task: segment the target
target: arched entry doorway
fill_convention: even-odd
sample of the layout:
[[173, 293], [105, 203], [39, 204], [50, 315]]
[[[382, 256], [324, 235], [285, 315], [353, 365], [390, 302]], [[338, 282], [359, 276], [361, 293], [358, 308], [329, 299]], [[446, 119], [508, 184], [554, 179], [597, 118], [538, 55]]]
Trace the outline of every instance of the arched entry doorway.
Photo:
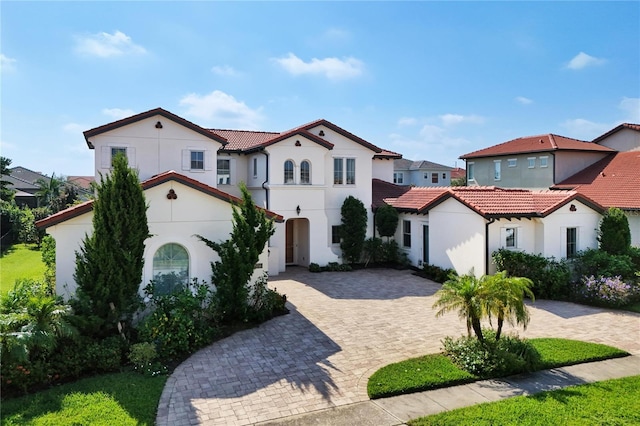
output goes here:
[[286, 265], [291, 265], [308, 266], [310, 262], [309, 258], [310, 254], [310, 245], [309, 220], [305, 218], [296, 218], [286, 220]]

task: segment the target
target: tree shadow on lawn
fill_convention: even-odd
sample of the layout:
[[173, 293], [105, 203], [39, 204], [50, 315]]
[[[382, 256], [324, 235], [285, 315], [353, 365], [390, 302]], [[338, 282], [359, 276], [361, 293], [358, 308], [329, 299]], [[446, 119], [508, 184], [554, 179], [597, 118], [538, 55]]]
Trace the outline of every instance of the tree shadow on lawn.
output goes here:
[[327, 272], [313, 273], [302, 267], [288, 267], [286, 272], [270, 279], [271, 285], [278, 287], [278, 280], [292, 280], [321, 292], [332, 299], [355, 300], [390, 300], [408, 297], [423, 297], [432, 296], [442, 285], [413, 274], [412, 270], [401, 270], [381, 268], [362, 269], [346, 272]]
[[[341, 395], [331, 375], [333, 371], [340, 373], [328, 358], [342, 350], [338, 345], [296, 310], [294, 305], [288, 302], [289, 314], [275, 318], [255, 328], [242, 331], [219, 341], [197, 352], [176, 368], [167, 382], [158, 410], [158, 421], [163, 424], [177, 413], [182, 418], [198, 422], [198, 414], [202, 407], [194, 405], [194, 399], [207, 406], [206, 400], [241, 398], [281, 382], [277, 389], [288, 385], [293, 390], [289, 393], [295, 398], [297, 388], [304, 393], [313, 391], [319, 393], [324, 401], [331, 401], [333, 395]], [[252, 410], [251, 404], [243, 404], [243, 409]], [[261, 397], [255, 396], [256, 401]]]

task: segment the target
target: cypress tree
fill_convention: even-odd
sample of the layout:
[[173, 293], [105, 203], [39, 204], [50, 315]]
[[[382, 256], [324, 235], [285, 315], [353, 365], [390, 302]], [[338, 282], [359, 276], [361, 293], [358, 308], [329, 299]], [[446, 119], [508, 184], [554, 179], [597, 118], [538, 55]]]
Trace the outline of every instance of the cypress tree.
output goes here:
[[397, 210], [393, 207], [387, 204], [383, 204], [382, 206], [377, 209], [375, 217], [376, 226], [380, 236], [385, 237], [390, 237], [395, 235], [397, 228], [399, 220], [399, 215]]
[[129, 168], [126, 157], [121, 153], [113, 158], [113, 169], [111, 174], [102, 176], [93, 209], [93, 233], [85, 236], [82, 247], [76, 254], [76, 267], [74, 278], [77, 284], [76, 296], [73, 305], [78, 315], [88, 320], [87, 324], [92, 324], [91, 334], [102, 337], [122, 332], [122, 327], [128, 326], [139, 305], [139, 288], [142, 278], [144, 242], [149, 236], [146, 212], [147, 207], [137, 172]]
[[621, 209], [617, 208], [609, 208], [602, 220], [600, 226], [598, 239], [601, 249], [613, 255], [622, 254], [626, 254], [630, 250], [631, 244], [631, 236], [630, 229], [627, 217]]
[[340, 229], [341, 242], [340, 247], [343, 253], [344, 259], [349, 263], [356, 263], [360, 261], [364, 245], [366, 235], [367, 219], [367, 213], [363, 203], [358, 199], [352, 196], [350, 196], [345, 199], [341, 208], [342, 223]]
[[257, 262], [268, 240], [275, 231], [273, 221], [267, 218], [264, 210], [258, 209], [255, 205], [250, 194], [245, 185], [241, 183], [242, 201], [238, 206], [233, 205], [233, 228], [230, 239], [220, 243], [209, 240], [200, 235], [196, 236], [209, 247], [218, 253], [220, 260], [211, 263], [212, 271], [212, 284], [216, 285], [215, 299], [224, 321], [246, 320], [249, 308], [248, 299], [250, 287], [250, 280]]

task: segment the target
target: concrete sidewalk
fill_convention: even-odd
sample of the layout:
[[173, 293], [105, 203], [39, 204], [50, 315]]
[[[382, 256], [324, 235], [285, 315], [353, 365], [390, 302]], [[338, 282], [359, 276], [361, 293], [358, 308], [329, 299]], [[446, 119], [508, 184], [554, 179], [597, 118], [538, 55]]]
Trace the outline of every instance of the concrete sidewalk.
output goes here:
[[559, 368], [493, 380], [484, 380], [468, 384], [405, 395], [362, 402], [314, 412], [302, 415], [283, 418], [257, 424], [262, 426], [269, 425], [304, 426], [314, 425], [333, 426], [369, 425], [374, 426], [391, 426], [404, 424], [408, 420], [476, 404], [495, 401], [519, 395], [531, 395], [539, 392], [559, 389], [565, 387], [636, 375], [640, 375], [640, 355], [626, 357]]

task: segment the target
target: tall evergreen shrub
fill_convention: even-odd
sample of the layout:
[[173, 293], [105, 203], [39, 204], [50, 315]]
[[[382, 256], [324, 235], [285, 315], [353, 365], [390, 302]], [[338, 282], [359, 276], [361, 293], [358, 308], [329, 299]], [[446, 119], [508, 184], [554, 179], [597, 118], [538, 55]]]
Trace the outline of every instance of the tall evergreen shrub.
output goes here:
[[360, 261], [363, 250], [366, 235], [367, 219], [367, 212], [362, 202], [353, 196], [349, 196], [344, 200], [341, 210], [342, 223], [340, 230], [341, 241], [340, 246], [343, 254], [343, 258], [349, 263], [356, 263]]
[[629, 250], [631, 246], [631, 235], [628, 220], [626, 216], [622, 210], [618, 208], [609, 208], [601, 221], [598, 238], [600, 245], [600, 249], [614, 255], [621, 254], [626, 254]]
[[77, 314], [87, 320], [86, 325], [91, 325], [90, 332], [95, 337], [103, 337], [115, 334], [130, 325], [132, 317], [139, 305], [139, 297], [138, 292], [142, 277], [144, 242], [149, 236], [146, 213], [147, 207], [143, 191], [136, 171], [129, 168], [126, 158], [122, 153], [113, 158], [113, 171], [101, 179], [93, 209], [93, 233], [85, 236], [82, 247], [76, 254], [76, 267], [74, 277], [77, 284], [76, 297], [72, 302]]

